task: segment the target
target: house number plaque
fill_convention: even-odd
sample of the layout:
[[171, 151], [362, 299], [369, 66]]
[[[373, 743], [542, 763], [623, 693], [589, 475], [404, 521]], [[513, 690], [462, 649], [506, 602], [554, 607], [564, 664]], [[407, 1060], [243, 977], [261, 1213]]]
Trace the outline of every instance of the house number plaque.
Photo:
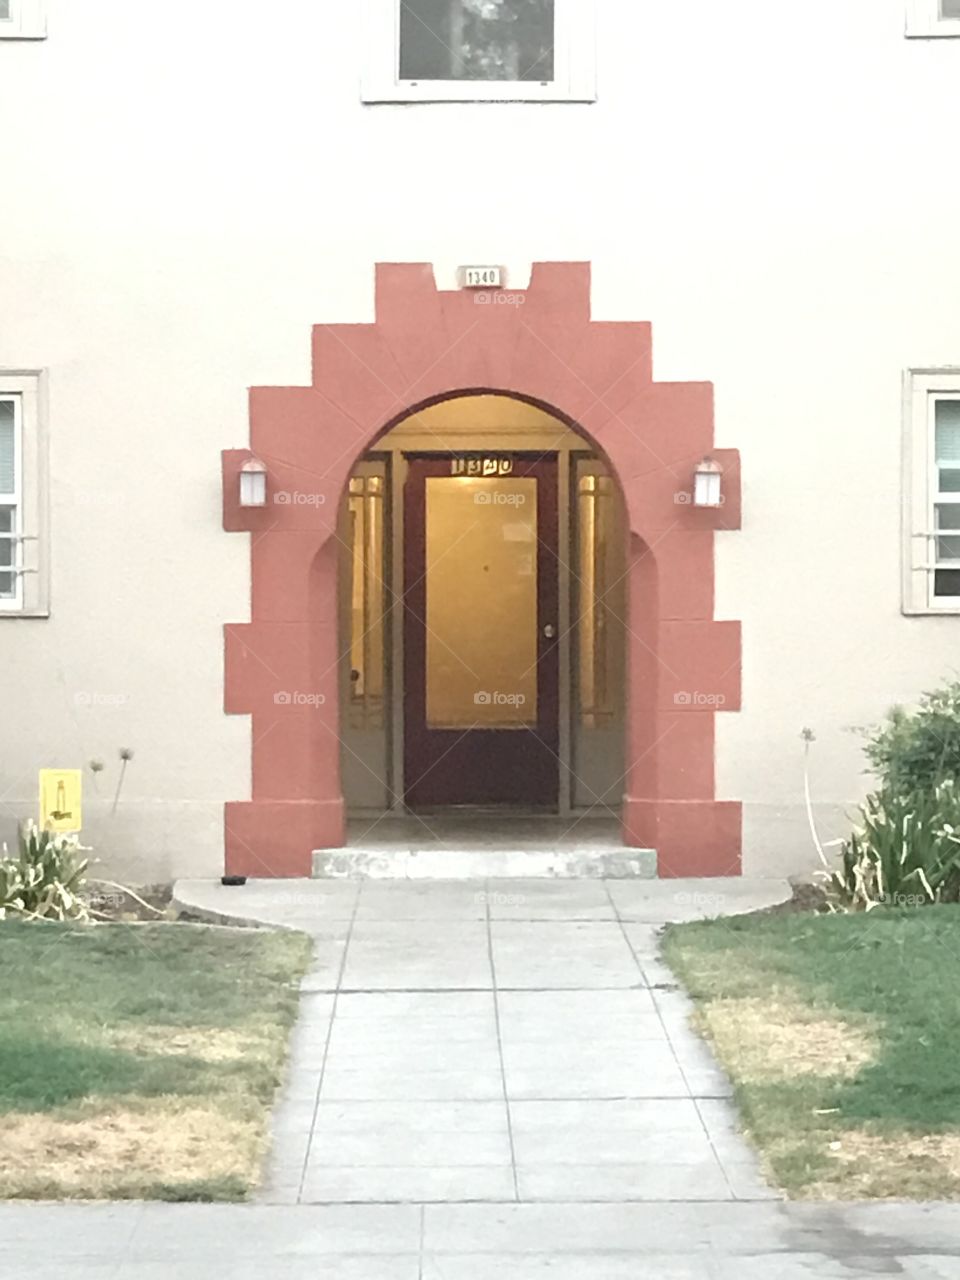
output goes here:
[[460, 268], [460, 277], [462, 286], [467, 289], [477, 289], [500, 288], [503, 283], [503, 269], [498, 266], [465, 266]]
[[478, 456], [465, 456], [451, 459], [451, 474], [455, 476], [486, 477], [499, 477], [511, 475], [513, 471], [513, 459], [504, 457]]

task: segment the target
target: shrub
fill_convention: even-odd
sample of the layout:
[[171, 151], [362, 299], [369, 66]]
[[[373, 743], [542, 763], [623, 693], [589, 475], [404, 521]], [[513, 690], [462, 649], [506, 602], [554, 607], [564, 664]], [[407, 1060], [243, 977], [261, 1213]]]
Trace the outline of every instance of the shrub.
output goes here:
[[871, 732], [865, 750], [868, 760], [880, 778], [882, 787], [900, 795], [934, 790], [945, 779], [960, 780], [960, 681], [954, 681], [937, 690], [923, 694], [916, 710], [909, 712], [899, 706], [891, 710], [882, 724]]
[[861, 807], [857, 827], [842, 847], [839, 867], [821, 874], [831, 906], [869, 910], [881, 904], [911, 905], [960, 900], [960, 681], [952, 681], [941, 688], [923, 694], [914, 712], [895, 706], [882, 723], [868, 734], [865, 753], [881, 784]]
[[858, 827], [843, 845], [839, 868], [822, 873], [828, 901], [834, 909], [870, 910], [880, 905], [911, 906], [960, 901], [960, 785], [949, 779], [930, 791], [901, 794], [887, 787], [869, 796], [861, 809]]
[[18, 839], [18, 857], [9, 857], [5, 845], [0, 863], [0, 920], [8, 914], [28, 917], [58, 920], [87, 918], [87, 905], [79, 893], [88, 866], [76, 836], [40, 831], [34, 823], [27, 823], [21, 828]]

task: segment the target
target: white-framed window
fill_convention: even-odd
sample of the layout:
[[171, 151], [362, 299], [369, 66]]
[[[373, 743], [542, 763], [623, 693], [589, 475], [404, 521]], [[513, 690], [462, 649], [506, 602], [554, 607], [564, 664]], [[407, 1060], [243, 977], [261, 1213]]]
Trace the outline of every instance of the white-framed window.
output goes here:
[[467, 101], [591, 102], [596, 99], [595, 0], [363, 0], [364, 42], [362, 100], [369, 103]]
[[45, 0], [0, 0], [0, 39], [42, 39], [46, 37], [46, 23]]
[[935, 613], [960, 613], [960, 368], [948, 370], [910, 370], [905, 377], [904, 484], [904, 612], [912, 614]]
[[38, 373], [4, 373], [0, 370], [0, 619], [11, 616], [46, 616], [48, 612], [47, 535], [47, 458], [43, 396], [43, 377]]
[[907, 0], [907, 37], [931, 38], [946, 37], [960, 37], [960, 0]]

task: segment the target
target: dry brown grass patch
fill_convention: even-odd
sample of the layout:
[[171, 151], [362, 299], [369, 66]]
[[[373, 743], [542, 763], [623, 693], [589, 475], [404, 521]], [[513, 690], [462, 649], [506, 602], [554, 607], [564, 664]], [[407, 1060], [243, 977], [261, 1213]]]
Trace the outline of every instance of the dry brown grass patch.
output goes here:
[[153, 1056], [181, 1056], [218, 1064], [262, 1058], [272, 1050], [269, 1037], [249, 1031], [239, 1031], [227, 1028], [193, 1027], [174, 1027], [158, 1025], [138, 1025], [108, 1032], [106, 1037], [110, 1044], [129, 1053]]
[[8, 1114], [3, 1121], [3, 1158], [0, 1164], [0, 1196], [27, 1195], [97, 1198], [121, 1194], [135, 1195], [139, 1188], [235, 1178], [249, 1184], [255, 1180], [263, 1143], [260, 1124], [241, 1115], [224, 1115], [223, 1108], [199, 1099], [174, 1100], [168, 1098], [126, 1106], [82, 1107], [69, 1116], [59, 1113]]
[[836, 1171], [803, 1189], [804, 1199], [901, 1199], [907, 1196], [951, 1199], [960, 1198], [960, 1133], [917, 1135], [907, 1133], [880, 1135], [858, 1129], [846, 1129], [837, 1132], [829, 1143], [826, 1153]]
[[849, 1078], [874, 1061], [877, 1053], [877, 1040], [868, 1030], [825, 1015], [791, 993], [773, 990], [769, 996], [715, 1000], [697, 1014], [701, 1027], [714, 1042], [722, 1059], [738, 1079], [745, 1083], [768, 1083], [779, 1079], [801, 1075], [831, 1078]]

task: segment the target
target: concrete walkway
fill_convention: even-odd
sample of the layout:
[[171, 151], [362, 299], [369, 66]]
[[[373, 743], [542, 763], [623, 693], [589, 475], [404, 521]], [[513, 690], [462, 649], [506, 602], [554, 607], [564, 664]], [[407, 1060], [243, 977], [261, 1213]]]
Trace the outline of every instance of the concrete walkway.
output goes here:
[[658, 957], [657, 931], [664, 920], [749, 910], [790, 896], [785, 882], [511, 881], [469, 882], [255, 882], [237, 890], [206, 883], [178, 885], [177, 899], [209, 913], [241, 915], [306, 928], [317, 940], [316, 964], [306, 980], [287, 1087], [275, 1114], [273, 1151], [262, 1199], [274, 1203], [505, 1203], [762, 1200], [772, 1197], [752, 1153], [737, 1133], [727, 1080], [688, 1023], [689, 1005]]

